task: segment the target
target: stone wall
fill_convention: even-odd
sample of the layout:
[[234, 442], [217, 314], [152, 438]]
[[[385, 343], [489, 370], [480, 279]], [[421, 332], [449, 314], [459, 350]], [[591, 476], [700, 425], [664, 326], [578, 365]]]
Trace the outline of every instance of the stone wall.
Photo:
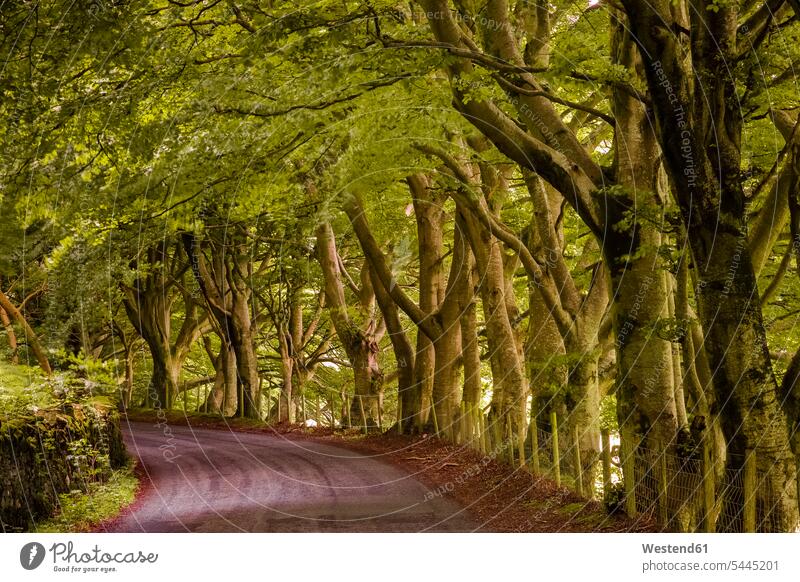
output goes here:
[[41, 409], [26, 416], [0, 419], [0, 527], [3, 532], [28, 531], [32, 524], [53, 515], [58, 507], [58, 494], [76, 490], [86, 491], [90, 483], [104, 481], [110, 476], [111, 470], [124, 466], [127, 458], [120, 430], [119, 415], [115, 409], [106, 404], [66, 404], [58, 408]]

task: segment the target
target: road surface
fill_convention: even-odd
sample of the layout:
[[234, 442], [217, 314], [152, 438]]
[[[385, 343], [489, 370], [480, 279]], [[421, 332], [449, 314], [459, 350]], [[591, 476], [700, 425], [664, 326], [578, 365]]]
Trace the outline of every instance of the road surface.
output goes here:
[[472, 531], [479, 528], [470, 515], [453, 501], [427, 494], [429, 489], [400, 468], [346, 449], [306, 440], [290, 440], [279, 435], [258, 434], [130, 422], [123, 430], [129, 454], [139, 458], [149, 482], [138, 500], [116, 520], [105, 527], [105, 531], [130, 532], [375, 532]]

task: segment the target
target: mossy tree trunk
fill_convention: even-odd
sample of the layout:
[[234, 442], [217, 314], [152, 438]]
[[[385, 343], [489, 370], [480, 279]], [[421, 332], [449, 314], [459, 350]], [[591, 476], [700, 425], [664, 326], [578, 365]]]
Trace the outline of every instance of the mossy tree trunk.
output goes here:
[[[727, 468], [735, 473], [742, 470], [745, 450], [754, 448], [763, 482], [758, 491], [759, 521], [769, 513], [769, 524], [781, 531], [793, 531], [798, 525], [798, 507], [795, 457], [790, 445], [787, 417], [781, 406], [779, 390], [773, 373], [761, 311], [755, 271], [748, 244], [746, 224], [746, 202], [740, 177], [742, 124], [736, 82], [724, 64], [737, 61], [737, 4], [721, 6], [701, 1], [690, 14], [691, 39], [662, 32], [682, 25], [668, 0], [647, 3], [636, 0], [622, 0], [640, 50], [657, 124], [658, 139], [671, 177], [698, 276], [697, 297], [698, 315], [706, 335], [704, 346], [709, 359], [720, 422], [728, 444]], [[736, 499], [725, 499], [737, 515]]]

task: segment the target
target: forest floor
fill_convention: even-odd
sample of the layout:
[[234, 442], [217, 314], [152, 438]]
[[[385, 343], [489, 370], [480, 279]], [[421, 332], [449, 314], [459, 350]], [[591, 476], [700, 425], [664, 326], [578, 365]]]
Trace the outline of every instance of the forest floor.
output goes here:
[[[466, 509], [481, 524], [480, 531], [495, 532], [644, 532], [656, 530], [655, 524], [641, 520], [633, 521], [624, 516], [609, 516], [599, 501], [585, 499], [566, 487], [557, 487], [551, 479], [533, 476], [525, 468], [516, 468], [464, 446], [450, 445], [430, 436], [362, 435], [356, 430], [334, 430], [328, 427], [310, 428], [297, 424], [265, 425], [261, 422], [245, 419], [229, 419], [208, 415], [187, 414], [181, 411], [171, 411], [159, 419], [171, 425], [242, 432], [286, 435], [293, 439], [307, 439], [342, 447], [375, 457], [382, 461], [402, 468], [430, 489], [429, 496], [451, 499]], [[157, 422], [155, 412], [142, 410], [128, 412], [129, 421]]]
[[74, 533], [95, 531], [102, 523], [112, 520], [131, 505], [144, 489], [145, 482], [138, 467], [128, 466], [114, 471], [110, 479], [103, 483], [91, 483], [87, 492], [77, 490], [59, 495], [59, 511], [52, 517], [36, 524], [33, 530], [39, 533]]

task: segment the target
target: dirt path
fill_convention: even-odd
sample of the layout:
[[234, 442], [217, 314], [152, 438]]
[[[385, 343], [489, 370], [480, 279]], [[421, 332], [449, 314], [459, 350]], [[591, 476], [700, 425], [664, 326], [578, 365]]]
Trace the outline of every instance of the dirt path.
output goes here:
[[129, 452], [140, 461], [145, 477], [144, 490], [139, 499], [117, 519], [98, 531], [139, 532], [376, 532], [474, 531], [478, 523], [456, 502], [442, 497], [426, 498], [429, 489], [403, 469], [353, 451], [313, 441], [288, 439], [283, 436], [201, 429], [189, 427], [130, 422], [124, 432]]

